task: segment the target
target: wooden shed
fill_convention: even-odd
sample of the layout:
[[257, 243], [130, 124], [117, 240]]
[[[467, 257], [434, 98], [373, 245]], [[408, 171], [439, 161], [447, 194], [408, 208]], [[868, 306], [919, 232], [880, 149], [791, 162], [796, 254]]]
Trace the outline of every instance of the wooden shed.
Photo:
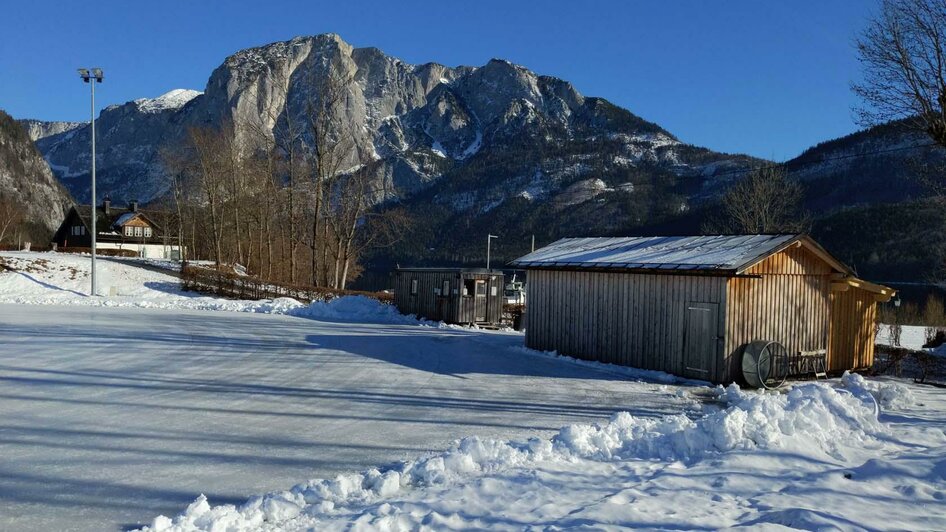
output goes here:
[[806, 235], [742, 235], [734, 236], [702, 236], [563, 239], [510, 263], [528, 271], [526, 329], [526, 345], [533, 349], [553, 351], [585, 359], [669, 372], [677, 375], [723, 383], [740, 381], [743, 348], [755, 340], [780, 342], [791, 355], [821, 353], [829, 372], [866, 368], [872, 364], [877, 301], [886, 301], [895, 293], [891, 289], [857, 279], [849, 269]]
[[395, 272], [394, 299], [395, 305], [400, 312], [449, 323], [485, 325], [495, 326], [499, 324], [502, 314], [504, 277], [502, 272], [483, 269], [455, 268], [398, 268]]

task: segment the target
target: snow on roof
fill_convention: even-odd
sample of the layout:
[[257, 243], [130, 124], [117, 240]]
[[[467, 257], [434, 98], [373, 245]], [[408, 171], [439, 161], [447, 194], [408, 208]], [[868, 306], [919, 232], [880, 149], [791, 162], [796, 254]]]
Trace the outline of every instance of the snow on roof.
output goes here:
[[141, 111], [149, 113], [154, 113], [170, 109], [177, 109], [183, 106], [190, 101], [203, 93], [199, 91], [186, 89], [175, 89], [153, 99], [143, 98], [135, 101]]
[[599, 238], [565, 238], [509, 263], [517, 267], [575, 267], [617, 269], [664, 270], [702, 270], [737, 271], [780, 249], [801, 237], [794, 234], [774, 235], [698, 236]]
[[137, 212], [130, 212], [122, 214], [119, 218], [118, 217], [112, 225], [118, 227], [122, 226], [126, 223], [134, 218], [140, 214]]

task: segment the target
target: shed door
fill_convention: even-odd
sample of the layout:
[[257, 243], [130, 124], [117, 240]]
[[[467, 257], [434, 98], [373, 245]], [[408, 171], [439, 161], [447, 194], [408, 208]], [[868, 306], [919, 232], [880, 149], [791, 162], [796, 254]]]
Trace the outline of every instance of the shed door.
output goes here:
[[686, 310], [686, 319], [684, 345], [684, 373], [690, 377], [710, 380], [714, 360], [717, 355], [717, 349], [718, 305], [714, 303], [688, 303]]
[[474, 317], [475, 321], [481, 322], [486, 321], [487, 315], [487, 284], [485, 280], [476, 280], [475, 289], [475, 313]]

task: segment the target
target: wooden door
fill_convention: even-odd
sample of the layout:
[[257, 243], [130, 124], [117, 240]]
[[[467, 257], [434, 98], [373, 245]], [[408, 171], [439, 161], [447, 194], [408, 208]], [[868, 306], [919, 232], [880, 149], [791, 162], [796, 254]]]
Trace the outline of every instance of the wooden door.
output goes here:
[[690, 303], [686, 305], [685, 324], [684, 353], [683, 359], [685, 376], [707, 380], [712, 380], [712, 370], [717, 353], [718, 333], [718, 304], [714, 303]]
[[487, 315], [487, 284], [485, 280], [476, 280], [475, 289], [475, 308], [474, 317], [475, 321], [480, 322], [486, 321]]

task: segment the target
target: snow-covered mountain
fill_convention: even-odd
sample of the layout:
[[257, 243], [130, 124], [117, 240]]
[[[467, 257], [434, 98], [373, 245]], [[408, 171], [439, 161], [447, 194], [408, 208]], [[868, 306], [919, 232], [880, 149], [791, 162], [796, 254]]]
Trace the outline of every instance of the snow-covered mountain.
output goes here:
[[[544, 202], [566, 192], [568, 204], [591, 200], [608, 190], [631, 194], [646, 189], [644, 182], [668, 180], [667, 186], [677, 186], [678, 177], [686, 181], [689, 195], [697, 197], [715, 187], [711, 176], [722, 169], [743, 167], [746, 157], [719, 154], [686, 145], [666, 131], [602, 99], [583, 96], [570, 83], [497, 59], [479, 67], [408, 64], [375, 48], [354, 48], [332, 33], [245, 49], [227, 58], [212, 74], [203, 93], [178, 89], [154, 99], [138, 100], [103, 110], [98, 121], [100, 189], [117, 198], [154, 199], [168, 190], [158, 150], [182, 140], [189, 126], [232, 123], [241, 142], [255, 143], [260, 131], [271, 135], [275, 125], [289, 118], [301, 118], [310, 95], [325, 77], [329, 65], [351, 80], [344, 118], [356, 143], [348, 168], [377, 160], [377, 178], [384, 186], [383, 198], [405, 200], [443, 180], [452, 180], [456, 173], [476, 172], [476, 185], [440, 195], [438, 201], [461, 210], [497, 204], [514, 197]], [[82, 201], [88, 200], [88, 126], [29, 121], [30, 130], [57, 176]], [[573, 185], [591, 179], [601, 179], [605, 186]], [[515, 155], [515, 168], [494, 159]]]
[[22, 205], [27, 217], [27, 228], [30, 235], [24, 235], [27, 239], [40, 236], [46, 231], [56, 229], [62, 221], [65, 207], [72, 201], [68, 193], [53, 175], [48, 166], [31, 140], [27, 129], [4, 112], [0, 110], [0, 196], [11, 199]]

